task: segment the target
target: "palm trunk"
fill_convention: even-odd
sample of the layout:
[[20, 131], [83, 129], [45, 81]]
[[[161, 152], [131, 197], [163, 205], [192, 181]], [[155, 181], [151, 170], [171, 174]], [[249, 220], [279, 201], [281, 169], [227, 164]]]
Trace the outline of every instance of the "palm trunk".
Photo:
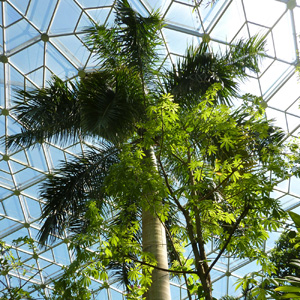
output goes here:
[[[152, 253], [157, 261], [157, 267], [164, 269], [168, 269], [168, 259], [167, 254], [166, 235], [165, 228], [157, 216], [148, 211], [143, 211], [142, 216], [142, 226], [143, 250], [147, 252]], [[147, 300], [171, 300], [170, 286], [169, 277], [169, 273], [165, 271], [154, 269], [152, 273], [152, 282], [151, 286], [145, 296]], [[147, 157], [151, 157], [156, 168], [157, 167], [156, 159], [153, 150], [151, 148], [147, 154]]]

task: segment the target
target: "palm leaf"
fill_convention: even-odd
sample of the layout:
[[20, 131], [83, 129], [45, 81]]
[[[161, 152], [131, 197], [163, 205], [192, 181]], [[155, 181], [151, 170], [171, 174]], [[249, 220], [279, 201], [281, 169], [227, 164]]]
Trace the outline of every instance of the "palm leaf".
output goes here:
[[265, 48], [266, 42], [265, 37], [256, 35], [246, 40], [242, 39], [238, 40], [236, 44], [232, 44], [229, 49], [226, 53], [223, 58], [232, 68], [232, 72], [234, 72], [236, 76], [242, 80], [247, 77], [246, 71], [248, 70], [252, 72], [259, 72], [259, 63], [261, 59], [265, 56]]
[[144, 105], [143, 101], [144, 97], [143, 89], [140, 82], [135, 74], [126, 68], [123, 68], [113, 73], [107, 72], [98, 72], [92, 73], [87, 76], [80, 82], [79, 89], [79, 94], [81, 109], [81, 125], [82, 131], [98, 137], [102, 137], [116, 143], [126, 137], [135, 130], [136, 123], [142, 119], [144, 114]]
[[117, 31], [118, 35], [117, 39], [120, 45], [121, 53], [129, 67], [134, 69], [144, 76], [149, 76], [152, 72], [152, 67], [158, 58], [156, 49], [161, 43], [158, 33], [162, 26], [163, 21], [158, 12], [154, 12], [147, 17], [144, 17], [131, 8], [127, 0], [122, 0], [117, 3], [116, 8], [117, 12], [116, 17], [116, 24], [119, 26]]
[[21, 146], [28, 147], [32, 146], [37, 142], [41, 142], [44, 140], [66, 142], [74, 141], [81, 134], [80, 123], [80, 114], [77, 90], [77, 86], [71, 82], [67, 83], [54, 76], [48, 87], [29, 91], [17, 90], [18, 97], [16, 102], [17, 106], [11, 111], [16, 114], [18, 119], [25, 128], [21, 133], [8, 137], [6, 143], [9, 148], [18, 148]]
[[259, 61], [264, 55], [265, 42], [264, 38], [254, 36], [247, 40], [239, 40], [236, 44], [231, 46], [223, 55], [215, 55], [209, 52], [208, 44], [203, 42], [197, 47], [190, 46], [187, 50], [185, 57], [179, 61], [172, 71], [168, 72], [165, 81], [167, 91], [175, 95], [176, 101], [185, 106], [190, 106], [195, 101], [199, 101], [199, 97], [203, 96], [210, 86], [216, 83], [221, 83], [222, 88], [218, 93], [218, 102], [230, 105], [232, 97], [237, 97], [239, 92], [238, 85], [238, 80], [245, 80], [248, 75], [246, 71], [249, 70], [255, 72], [259, 72]]
[[111, 166], [118, 161], [117, 155], [118, 151], [114, 146], [107, 146], [102, 149], [92, 150], [82, 156], [64, 164], [41, 186], [41, 197], [47, 202], [43, 208], [42, 217], [45, 221], [39, 233], [39, 240], [43, 245], [50, 237], [50, 242], [54, 242], [56, 234], [61, 235], [65, 228], [74, 229], [75, 230], [88, 221], [83, 219], [86, 211], [86, 205], [89, 200], [96, 200], [100, 210], [105, 213], [106, 198], [104, 180]]
[[119, 43], [117, 39], [117, 32], [116, 28], [112, 27], [113, 28], [108, 28], [103, 25], [94, 24], [94, 25], [86, 29], [85, 32], [86, 33], [85, 40], [86, 43], [90, 49], [94, 54], [95, 59], [99, 61], [100, 70], [101, 69], [109, 70], [113, 71], [121, 65], [121, 58], [120, 47]]
[[190, 46], [187, 50], [186, 56], [178, 62], [172, 71], [168, 72], [165, 80], [167, 91], [174, 94], [176, 101], [180, 103], [181, 105], [189, 107], [195, 102], [199, 101], [199, 97], [203, 96], [209, 88], [215, 83], [221, 83], [223, 87], [222, 89], [218, 94], [222, 103], [223, 102], [229, 104], [231, 98], [237, 95], [237, 82], [233, 80], [230, 68], [225, 62], [221, 60], [216, 56], [208, 52], [208, 46], [206, 43], [202, 43], [197, 47]]

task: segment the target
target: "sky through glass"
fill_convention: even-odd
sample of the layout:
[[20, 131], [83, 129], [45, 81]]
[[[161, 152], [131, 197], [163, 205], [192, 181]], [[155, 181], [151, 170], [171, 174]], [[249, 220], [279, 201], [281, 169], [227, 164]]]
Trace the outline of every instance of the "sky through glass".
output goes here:
[[[286, 131], [288, 138], [298, 134], [300, 121], [298, 78], [294, 70], [298, 63], [298, 57], [300, 26], [300, 0], [219, 0], [213, 5], [207, 5], [207, 1], [200, 1], [200, 5], [195, 9], [193, 0], [130, 0], [131, 5], [142, 14], [147, 15], [152, 9], [159, 9], [167, 22], [161, 33], [165, 44], [161, 52], [163, 59], [162, 67], [170, 67], [184, 53], [187, 46], [200, 43], [203, 38], [210, 40], [209, 46], [215, 51], [225, 49], [227, 45], [241, 38], [247, 38], [255, 34], [265, 35], [267, 40], [267, 57], [262, 61], [261, 72], [257, 74], [251, 74], [251, 79], [241, 85], [241, 93], [251, 92], [262, 97], [267, 105], [266, 116]], [[45, 86], [53, 73], [63, 79], [76, 78], [96, 68], [96, 63], [84, 43], [83, 30], [93, 22], [110, 25], [114, 18], [114, 0], [0, 0], [0, 137], [20, 132], [21, 128], [10, 111], [14, 106], [15, 88], [27, 89]], [[41, 225], [39, 221], [42, 203], [39, 198], [38, 187], [46, 174], [58, 166], [62, 160], [68, 161], [80, 154], [86, 145], [79, 140], [76, 144], [65, 145], [61, 147], [55, 144], [45, 143], [39, 147], [29, 150], [22, 149], [11, 153], [0, 144], [0, 239], [10, 246], [17, 237], [28, 235], [35, 239]], [[15, 248], [14, 253], [27, 265], [35, 265], [34, 277], [29, 281], [47, 286], [53, 278], [57, 278], [61, 273], [61, 267], [73, 260], [64, 235], [48, 248], [39, 250], [38, 256], [33, 257], [31, 250], [24, 244]], [[225, 257], [216, 264], [212, 273], [215, 298], [228, 293], [232, 295], [236, 294], [233, 284], [237, 279], [258, 268], [255, 262], [243, 261], [233, 258]], [[293, 209], [299, 213], [300, 184], [299, 179], [293, 178], [279, 184], [274, 193], [274, 197], [279, 198], [285, 209]], [[95, 294], [95, 299], [122, 299], [122, 290], [112, 284], [111, 288]], [[186, 295], [185, 288], [175, 282], [172, 286], [172, 299], [177, 300], [185, 299]], [[266, 251], [270, 250], [279, 234], [273, 232], [265, 246]], [[215, 254], [213, 247], [207, 248], [212, 258]], [[0, 280], [4, 283], [8, 280], [7, 276], [0, 275]], [[96, 291], [100, 284], [94, 281], [93, 287]], [[17, 278], [19, 274], [10, 273]], [[0, 291], [4, 288], [0, 282]]]

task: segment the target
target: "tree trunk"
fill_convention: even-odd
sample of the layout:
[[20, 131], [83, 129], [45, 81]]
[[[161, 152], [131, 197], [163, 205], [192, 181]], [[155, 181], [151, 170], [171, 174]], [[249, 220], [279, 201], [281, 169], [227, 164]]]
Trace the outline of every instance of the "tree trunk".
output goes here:
[[[168, 269], [168, 260], [167, 253], [166, 234], [165, 229], [163, 225], [157, 216], [148, 211], [143, 211], [142, 216], [142, 227], [143, 249], [146, 252], [152, 253], [157, 261], [157, 266], [164, 269]], [[147, 300], [171, 300], [170, 286], [169, 277], [169, 273], [165, 271], [154, 269], [152, 273], [152, 284], [145, 296]], [[147, 154], [147, 157], [151, 157], [154, 165], [157, 169], [156, 159], [152, 148]]]

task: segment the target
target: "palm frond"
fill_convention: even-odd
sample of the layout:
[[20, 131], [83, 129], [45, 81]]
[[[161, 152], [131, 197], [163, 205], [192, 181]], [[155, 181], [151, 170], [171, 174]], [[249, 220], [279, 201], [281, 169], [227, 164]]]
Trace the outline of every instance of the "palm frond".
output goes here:
[[103, 25], [96, 24], [84, 30], [86, 34], [85, 41], [88, 46], [93, 53], [96, 60], [98, 60], [101, 69], [111, 70], [113, 71], [121, 65], [121, 58], [120, 47], [119, 43], [117, 39], [117, 32], [116, 28], [112, 27], [113, 28], [108, 28]]
[[219, 55], [215, 55], [209, 52], [208, 44], [203, 42], [197, 48], [190, 46], [187, 50], [185, 57], [179, 61], [172, 71], [167, 72], [165, 83], [167, 91], [174, 94], [176, 101], [185, 106], [189, 106], [195, 101], [199, 101], [199, 97], [203, 96], [210, 86], [216, 83], [221, 83], [222, 88], [218, 93], [217, 102], [231, 105], [231, 99], [238, 96], [239, 92], [238, 81], [247, 79], [247, 71], [258, 72], [260, 59], [265, 55], [265, 40], [263, 37], [255, 36], [245, 40], [239, 40], [235, 45], [231, 45], [229, 49], [223, 54]]
[[125, 286], [127, 292], [129, 293], [130, 291], [128, 287], [135, 284], [135, 282], [134, 281], [130, 279], [129, 274], [130, 270], [134, 267], [134, 263], [132, 262], [126, 262], [110, 261], [106, 268], [109, 270], [110, 279], [109, 284], [117, 283], [117, 286]]
[[177, 66], [174, 66], [173, 70], [168, 72], [165, 81], [167, 91], [175, 95], [175, 100], [184, 106], [190, 107], [195, 101], [199, 101], [199, 97], [202, 97], [211, 86], [216, 83], [221, 83], [223, 87], [218, 93], [219, 99], [221, 103], [230, 104], [230, 99], [237, 95], [238, 85], [233, 79], [230, 71], [230, 67], [227, 65], [216, 56], [208, 52], [208, 46], [206, 43], [202, 43], [197, 47], [190, 46], [187, 50], [186, 56], [177, 63]]
[[63, 82], [62, 80], [54, 76], [52, 81], [48, 83], [50, 87], [38, 89], [31, 91], [17, 90], [18, 96], [16, 102], [17, 106], [12, 111], [20, 122], [24, 127], [21, 133], [8, 137], [6, 143], [9, 148], [18, 148], [21, 146], [28, 147], [33, 146], [36, 142], [40, 142], [44, 140], [65, 142], [75, 140], [81, 132], [80, 127], [80, 115], [79, 104], [77, 94], [78, 90], [75, 84]]
[[[106, 203], [105, 198], [105, 193], [104, 180], [111, 166], [119, 160], [117, 156], [118, 150], [112, 146], [108, 146], [98, 151], [92, 150], [77, 158], [70, 162], [64, 163], [41, 187], [41, 197], [47, 202], [43, 208], [42, 217], [45, 222], [42, 227], [39, 234], [39, 240], [43, 245], [48, 239], [53, 242], [56, 234], [62, 234], [65, 228], [74, 229], [78, 228], [78, 224], [83, 224], [88, 222], [88, 220], [80, 221], [83, 220], [86, 210], [87, 201], [92, 200], [96, 200], [100, 210], [104, 212]], [[74, 222], [77, 218], [78, 222]]]
[[253, 72], [259, 72], [259, 65], [260, 61], [265, 55], [265, 48], [266, 42], [265, 37], [256, 35], [251, 37], [247, 40], [243, 39], [237, 41], [237, 43], [231, 45], [223, 57], [224, 60], [227, 61], [227, 65], [231, 66], [232, 70], [237, 78], [244, 80], [247, 76], [246, 70]]
[[117, 39], [120, 45], [121, 53], [124, 58], [127, 65], [145, 76], [152, 74], [152, 67], [158, 58], [156, 48], [161, 44], [161, 40], [159, 36], [159, 31], [164, 23], [158, 12], [154, 12], [148, 17], [144, 17], [131, 8], [127, 0], [122, 0], [117, 3], [116, 9], [117, 11], [116, 18], [116, 22], [119, 27], [117, 31], [118, 35]]
[[136, 123], [144, 116], [143, 89], [140, 82], [135, 74], [126, 68], [116, 71], [112, 74], [108, 72], [98, 72], [92, 73], [85, 77], [80, 83], [79, 94], [81, 109], [81, 125], [83, 132], [102, 137], [113, 142], [119, 142], [124, 138], [128, 137], [128, 134], [132, 133], [135, 128]]

